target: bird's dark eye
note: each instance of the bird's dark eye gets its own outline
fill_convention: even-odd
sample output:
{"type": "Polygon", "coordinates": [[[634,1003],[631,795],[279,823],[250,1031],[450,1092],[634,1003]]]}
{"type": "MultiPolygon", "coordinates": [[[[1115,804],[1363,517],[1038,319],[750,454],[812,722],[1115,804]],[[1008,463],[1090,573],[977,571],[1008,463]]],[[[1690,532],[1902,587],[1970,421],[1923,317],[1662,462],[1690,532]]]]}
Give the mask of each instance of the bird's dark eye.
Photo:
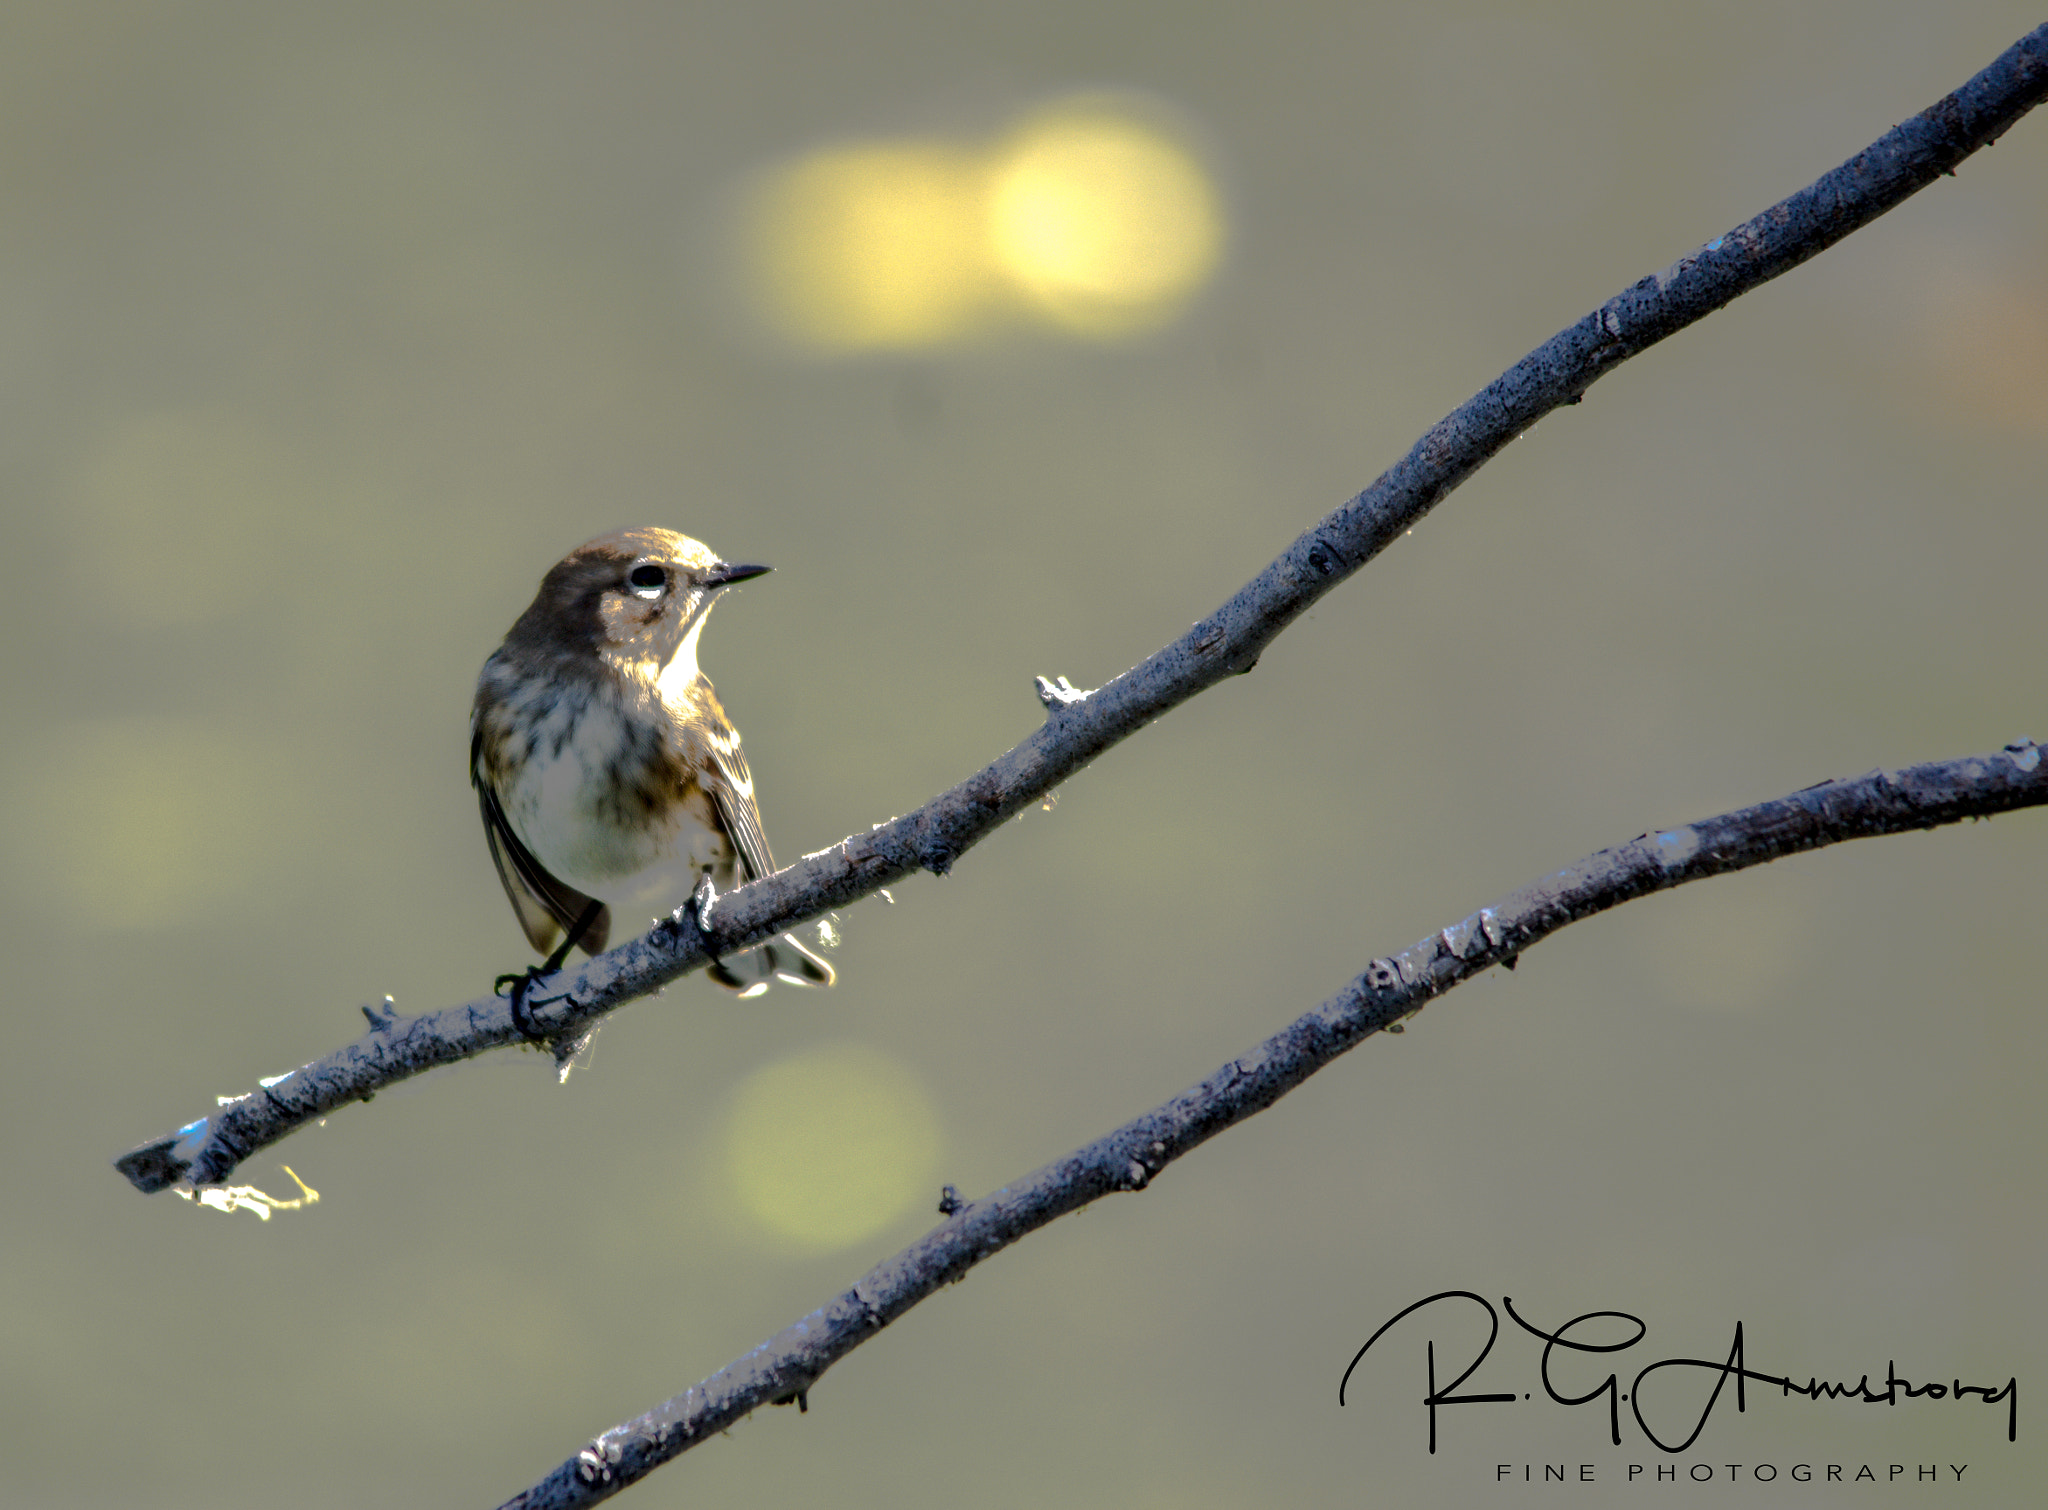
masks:
{"type": "Polygon", "coordinates": [[[634,568],[628,575],[628,583],[636,595],[646,598],[657,597],[666,585],[666,574],[660,566],[652,564],[644,564],[634,568]]]}

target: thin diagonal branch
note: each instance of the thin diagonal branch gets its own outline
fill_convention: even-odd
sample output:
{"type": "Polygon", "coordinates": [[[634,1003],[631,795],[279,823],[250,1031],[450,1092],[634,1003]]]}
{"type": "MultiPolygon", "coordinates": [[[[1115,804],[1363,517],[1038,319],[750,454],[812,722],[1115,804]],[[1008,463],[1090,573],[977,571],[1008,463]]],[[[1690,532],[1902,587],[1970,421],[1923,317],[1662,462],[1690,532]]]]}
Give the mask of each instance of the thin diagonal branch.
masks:
{"type": "MultiPolygon", "coordinates": [[[[1349,577],[1520,433],[1634,355],[1827,248],[1953,169],[2048,96],[2048,25],[2028,34],[1967,84],[1801,191],[1621,293],[1535,350],[1427,433],[1399,463],[1300,537],[1249,584],[1185,635],[1094,693],[1040,681],[1047,722],[1012,750],[925,806],[736,891],[716,904],[705,927],[686,913],[599,957],[529,998],[542,1032],[565,1061],[600,1016],[705,964],[865,896],[921,868],[943,874],[974,844],[1116,743],[1227,676],[1249,670],[1267,645],[1323,595],[1349,577]]],[[[223,1183],[242,1160],[316,1118],[426,1069],[523,1040],[506,1001],[489,997],[415,1018],[377,1012],[365,1037],[115,1161],[142,1190],[223,1183]]]]}
{"type": "Polygon", "coordinates": [[[1344,990],[1176,1098],[980,1201],[952,1207],[947,1222],[872,1270],[842,1294],[687,1392],[601,1435],[539,1483],[507,1503],[505,1510],[561,1510],[596,1503],[768,1403],[807,1393],[828,1368],[925,1298],[1032,1231],[1106,1195],[1144,1190],[1168,1165],[1215,1135],[1263,1110],[1373,1033],[1397,1027],[1430,1001],[1494,965],[1514,966],[1522,951],[1572,923],[1644,895],[1852,839],[1900,833],[2048,803],[2048,761],[2034,741],[2020,740],[1995,753],[1825,783],[1774,801],[1636,839],[1579,861],[1370,966],[1344,990]]]}

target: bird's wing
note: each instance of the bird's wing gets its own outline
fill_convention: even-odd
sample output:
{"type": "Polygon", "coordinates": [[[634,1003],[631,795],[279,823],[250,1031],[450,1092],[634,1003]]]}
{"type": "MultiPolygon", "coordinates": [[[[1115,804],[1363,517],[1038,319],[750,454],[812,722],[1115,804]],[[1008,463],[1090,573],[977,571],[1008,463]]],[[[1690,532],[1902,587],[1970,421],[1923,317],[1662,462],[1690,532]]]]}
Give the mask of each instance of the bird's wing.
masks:
{"type": "MultiPolygon", "coordinates": [[[[493,787],[480,768],[481,734],[472,741],[472,782],[478,793],[483,824],[494,864],[519,923],[533,948],[543,955],[549,954],[557,939],[577,924],[595,900],[554,877],[521,841],[511,827],[493,787]]],[[[604,949],[610,925],[609,908],[599,908],[593,922],[586,928],[577,944],[592,956],[604,949]]]]}
{"type": "Polygon", "coordinates": [[[713,778],[707,783],[721,818],[737,852],[740,883],[772,874],[776,868],[765,834],[749,770],[740,746],[738,734],[729,727],[711,730],[705,739],[713,761],[713,778]]]}
{"type": "MultiPolygon", "coordinates": [[[[750,774],[737,733],[728,726],[712,730],[706,739],[714,767],[707,785],[737,853],[739,883],[772,874],[776,868],[766,838],[750,774]]],[[[758,962],[763,977],[774,976],[794,984],[832,985],[837,976],[831,965],[788,933],[759,947],[758,962]]]]}

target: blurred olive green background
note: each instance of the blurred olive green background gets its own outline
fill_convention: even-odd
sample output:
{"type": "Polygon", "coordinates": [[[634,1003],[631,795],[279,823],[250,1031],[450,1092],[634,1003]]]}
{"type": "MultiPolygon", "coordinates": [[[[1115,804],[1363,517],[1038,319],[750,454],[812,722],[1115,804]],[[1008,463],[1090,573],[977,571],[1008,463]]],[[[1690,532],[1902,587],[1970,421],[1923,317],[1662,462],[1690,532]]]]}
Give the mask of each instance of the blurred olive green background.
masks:
{"type": "MultiPolygon", "coordinates": [[[[1588,850],[1835,776],[2048,737],[2041,608],[2048,551],[2048,118],[2036,118],[1871,230],[1636,362],[1522,440],[1232,682],[1122,746],[958,866],[847,913],[837,990],[738,1003],[696,978],[616,1016],[565,1087],[536,1055],[506,1052],[351,1108],[244,1167],[275,1194],[287,1160],[323,1198],[267,1224],[129,1190],[108,1159],[360,1033],[359,1002],[452,1005],[528,958],[487,859],[464,769],[472,678],[550,563],[602,528],[658,521],[777,570],[720,607],[703,658],[742,729],[783,859],[914,807],[1032,729],[1036,672],[1097,686],[1187,627],[1505,365],[1602,299],[1797,188],[1964,80],[2041,18],[2015,3],[1030,5],[12,4],[0,53],[0,427],[8,988],[0,1415],[10,1503],[40,1506],[491,1505],[827,1298],[928,1225],[941,1182],[980,1195],[1181,1090],[1392,951],[1588,850]],[[982,163],[1039,111],[1104,98],[1157,128],[1210,198],[1214,247],[1142,321],[1028,319],[1017,301],[901,341],[810,348],[750,299],[746,210],[800,165],[917,142],[982,163]]],[[[2044,1252],[2041,815],[1833,850],[1624,908],[1448,999],[1166,1174],[993,1260],[830,1373],[803,1415],[769,1411],[630,1492],[635,1505],[1501,1505],[1495,1463],[1597,1463],[1575,1504],[1634,1503],[1625,1465],[1668,1461],[1591,1409],[1468,1407],[1425,1453],[1419,1334],[1337,1408],[1343,1367],[1381,1319],[1432,1291],[1472,1287],[1551,1321],[1617,1307],[1652,1325],[1635,1358],[1720,1354],[1740,1318],[1754,1369],[2022,1382],[2020,1442],[1981,1407],[1812,1405],[1755,1394],[1677,1462],[1969,1463],[1924,1504],[2006,1506],[2046,1476],[2044,1252]]],[[[1472,1389],[1536,1389],[1533,1349],[1509,1337],[1472,1389]]],[[[1720,1484],[1721,1503],[1774,1504],[1785,1487],[1720,1484]]]]}

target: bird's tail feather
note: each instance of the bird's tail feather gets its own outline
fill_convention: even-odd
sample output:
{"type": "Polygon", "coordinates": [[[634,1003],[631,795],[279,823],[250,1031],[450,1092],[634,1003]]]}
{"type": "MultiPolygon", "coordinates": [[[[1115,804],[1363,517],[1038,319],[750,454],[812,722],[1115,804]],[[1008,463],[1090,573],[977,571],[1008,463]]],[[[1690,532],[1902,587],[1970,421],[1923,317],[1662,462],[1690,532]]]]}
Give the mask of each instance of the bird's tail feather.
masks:
{"type": "Polygon", "coordinates": [[[705,972],[713,981],[748,998],[763,993],[777,980],[796,986],[832,986],[837,974],[829,963],[788,932],[779,937],[736,957],[730,962],[714,960],[705,972]]]}

